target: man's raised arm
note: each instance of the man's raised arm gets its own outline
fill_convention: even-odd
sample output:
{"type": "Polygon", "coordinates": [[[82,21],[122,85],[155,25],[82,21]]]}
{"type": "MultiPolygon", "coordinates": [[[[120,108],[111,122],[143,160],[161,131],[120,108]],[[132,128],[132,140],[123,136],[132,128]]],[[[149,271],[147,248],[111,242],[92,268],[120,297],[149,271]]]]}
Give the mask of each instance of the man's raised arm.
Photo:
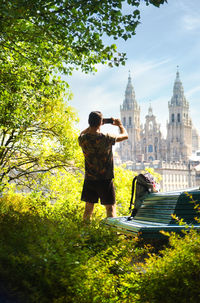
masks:
{"type": "Polygon", "coordinates": [[[113,125],[115,125],[119,127],[120,133],[117,137],[116,140],[116,142],[120,142],[124,140],[127,140],[128,138],[128,134],[122,123],[120,119],[113,119],[113,125]]]}

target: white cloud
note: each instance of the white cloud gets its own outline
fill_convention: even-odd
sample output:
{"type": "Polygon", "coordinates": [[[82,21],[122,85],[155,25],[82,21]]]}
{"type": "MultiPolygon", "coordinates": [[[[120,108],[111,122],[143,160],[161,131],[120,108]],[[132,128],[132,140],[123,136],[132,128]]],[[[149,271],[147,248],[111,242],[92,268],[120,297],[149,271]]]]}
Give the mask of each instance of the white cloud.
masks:
{"type": "Polygon", "coordinates": [[[184,28],[189,31],[191,31],[198,30],[200,27],[200,20],[199,15],[194,14],[192,15],[185,15],[182,20],[184,28]]]}
{"type": "Polygon", "coordinates": [[[179,15],[181,18],[181,20],[183,28],[184,29],[188,31],[194,31],[199,29],[200,27],[200,21],[199,17],[200,11],[199,0],[187,1],[189,0],[177,0],[176,3],[177,9],[179,9],[179,15]]]}
{"type": "Polygon", "coordinates": [[[171,61],[168,57],[167,59],[160,59],[160,61],[158,60],[155,61],[151,60],[145,62],[137,61],[132,61],[133,68],[135,76],[136,77],[146,74],[147,72],[151,72],[159,67],[159,68],[164,65],[165,65],[171,61]]]}
{"type": "Polygon", "coordinates": [[[187,91],[186,94],[187,97],[191,97],[193,95],[198,92],[200,92],[200,85],[198,85],[194,87],[187,91]]]}
{"type": "Polygon", "coordinates": [[[159,97],[162,91],[170,93],[169,88],[169,84],[171,90],[175,76],[175,69],[173,74],[172,71],[172,67],[170,63],[171,60],[166,59],[164,60],[151,61],[143,62],[136,62],[134,70],[135,71],[133,79],[137,99],[141,102],[149,102],[159,97]]]}

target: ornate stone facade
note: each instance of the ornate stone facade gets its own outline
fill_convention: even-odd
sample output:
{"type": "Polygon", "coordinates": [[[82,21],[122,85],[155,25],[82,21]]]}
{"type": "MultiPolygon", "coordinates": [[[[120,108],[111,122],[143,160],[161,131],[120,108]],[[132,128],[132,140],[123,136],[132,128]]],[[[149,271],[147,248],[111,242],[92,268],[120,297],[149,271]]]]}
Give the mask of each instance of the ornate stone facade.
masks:
{"type": "Polygon", "coordinates": [[[129,139],[121,143],[118,152],[122,162],[130,161],[137,162],[160,160],[163,161],[172,161],[187,162],[191,156],[199,147],[200,140],[198,131],[193,127],[189,112],[189,104],[184,95],[184,91],[182,83],[180,80],[179,72],[177,71],[173,89],[173,94],[171,99],[168,103],[169,115],[169,121],[167,121],[167,136],[165,140],[163,137],[160,128],[160,126],[157,122],[151,106],[149,108],[145,119],[144,128],[140,123],[140,107],[136,101],[135,94],[130,75],[129,74],[128,81],[125,93],[125,98],[120,108],[121,120],[129,135],[129,139]]]}
{"type": "Polygon", "coordinates": [[[187,161],[192,154],[192,121],[189,115],[189,103],[184,96],[184,92],[182,84],[179,77],[179,72],[177,72],[173,90],[173,95],[170,102],[168,103],[169,113],[169,121],[167,125],[167,161],[187,161]]]}
{"type": "Polygon", "coordinates": [[[119,150],[120,157],[123,162],[125,162],[129,160],[134,161],[136,161],[136,143],[140,141],[140,131],[141,133],[140,124],[140,108],[136,100],[135,95],[134,89],[132,84],[130,74],[128,78],[128,83],[125,92],[125,98],[123,103],[120,108],[121,116],[121,120],[127,131],[129,136],[129,140],[123,141],[120,145],[120,152],[119,150]]]}
{"type": "MultiPolygon", "coordinates": [[[[141,139],[138,145],[140,145],[140,154],[142,155],[142,159],[141,160],[145,161],[162,160],[166,160],[166,141],[163,139],[162,134],[160,128],[160,124],[157,123],[155,115],[153,115],[153,111],[151,105],[148,110],[148,115],[146,115],[145,120],[144,128],[141,131],[141,139]]],[[[137,159],[139,160],[139,155],[137,155],[137,159]]]]}
{"type": "Polygon", "coordinates": [[[164,140],[160,129],[160,125],[157,122],[151,106],[149,108],[145,120],[144,127],[140,123],[140,107],[136,101],[134,89],[131,80],[130,73],[128,79],[128,83],[125,92],[125,98],[120,108],[121,118],[123,124],[127,130],[130,139],[121,143],[117,151],[122,163],[126,162],[128,168],[140,171],[139,167],[144,166],[148,163],[148,167],[154,167],[156,171],[160,173],[163,178],[161,184],[163,190],[173,190],[177,188],[183,188],[195,186],[195,173],[190,160],[193,153],[200,149],[200,137],[197,130],[193,126],[189,111],[189,104],[184,95],[184,91],[182,83],[180,79],[179,72],[177,71],[173,89],[173,93],[171,99],[168,103],[169,119],[167,122],[167,136],[164,140]]]}

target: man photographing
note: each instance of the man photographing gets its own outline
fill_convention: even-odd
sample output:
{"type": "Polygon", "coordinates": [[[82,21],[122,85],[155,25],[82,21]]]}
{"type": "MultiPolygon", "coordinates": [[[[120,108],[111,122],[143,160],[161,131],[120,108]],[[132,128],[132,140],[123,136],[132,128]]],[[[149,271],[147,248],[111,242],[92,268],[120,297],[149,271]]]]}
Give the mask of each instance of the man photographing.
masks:
{"type": "Polygon", "coordinates": [[[81,200],[86,202],[83,218],[84,221],[90,220],[92,215],[95,203],[98,203],[98,199],[100,199],[102,205],[105,205],[107,217],[116,217],[115,192],[113,183],[114,173],[113,159],[112,146],[116,143],[128,139],[128,135],[120,120],[120,119],[109,118],[107,122],[103,117],[102,113],[98,111],[94,111],[90,113],[88,121],[89,125],[87,129],[83,130],[78,138],[79,144],[81,146],[85,159],[85,176],[81,198],[81,200]],[[101,127],[105,122],[110,123],[114,126],[118,126],[119,130],[119,135],[101,134],[101,127]]]}

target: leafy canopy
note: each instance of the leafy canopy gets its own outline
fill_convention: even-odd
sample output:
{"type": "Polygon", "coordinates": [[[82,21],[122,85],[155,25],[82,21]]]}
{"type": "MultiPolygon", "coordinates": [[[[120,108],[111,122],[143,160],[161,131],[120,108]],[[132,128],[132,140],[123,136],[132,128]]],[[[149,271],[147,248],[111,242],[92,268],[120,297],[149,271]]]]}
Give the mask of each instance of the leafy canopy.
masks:
{"type": "MultiPolygon", "coordinates": [[[[74,126],[76,115],[66,100],[70,100],[69,86],[56,76],[56,72],[71,74],[74,68],[79,68],[86,73],[95,69],[95,64],[100,63],[114,65],[125,64],[125,54],[118,53],[115,44],[107,45],[103,42],[105,36],[116,39],[121,38],[125,40],[135,34],[135,28],[139,24],[140,14],[139,8],[140,0],[100,0],[1,0],[0,5],[0,182],[19,180],[24,181],[35,173],[43,172],[62,167],[66,169],[75,165],[75,160],[80,160],[76,133],[74,126]]],[[[156,6],[163,4],[167,0],[144,0],[147,5],[150,3],[156,6]]]]}
{"type": "MultiPolygon", "coordinates": [[[[121,38],[126,40],[135,34],[135,30],[140,21],[140,12],[138,8],[140,4],[141,0],[103,0],[99,1],[95,0],[37,0],[2,0],[0,6],[0,48],[6,51],[9,49],[38,65],[43,64],[49,67],[56,67],[69,75],[74,68],[80,67],[85,72],[93,70],[95,64],[100,62],[112,65],[118,65],[125,62],[125,54],[118,53],[115,44],[104,45],[103,37],[106,36],[116,39],[121,38]],[[122,8],[126,5],[126,10],[122,8]]],[[[166,2],[166,0],[143,0],[148,5],[149,3],[157,6],[166,2]]]]}
{"type": "Polygon", "coordinates": [[[7,178],[9,182],[19,179],[24,181],[33,177],[35,173],[47,171],[61,167],[70,168],[74,163],[74,159],[78,158],[78,146],[76,136],[76,132],[74,128],[74,124],[77,119],[74,111],[67,103],[64,99],[70,99],[70,95],[67,89],[67,85],[60,79],[48,73],[45,69],[38,65],[31,64],[22,58],[20,54],[13,55],[13,51],[8,51],[5,53],[1,53],[0,61],[3,72],[0,73],[0,182],[4,183],[7,178]]]}

